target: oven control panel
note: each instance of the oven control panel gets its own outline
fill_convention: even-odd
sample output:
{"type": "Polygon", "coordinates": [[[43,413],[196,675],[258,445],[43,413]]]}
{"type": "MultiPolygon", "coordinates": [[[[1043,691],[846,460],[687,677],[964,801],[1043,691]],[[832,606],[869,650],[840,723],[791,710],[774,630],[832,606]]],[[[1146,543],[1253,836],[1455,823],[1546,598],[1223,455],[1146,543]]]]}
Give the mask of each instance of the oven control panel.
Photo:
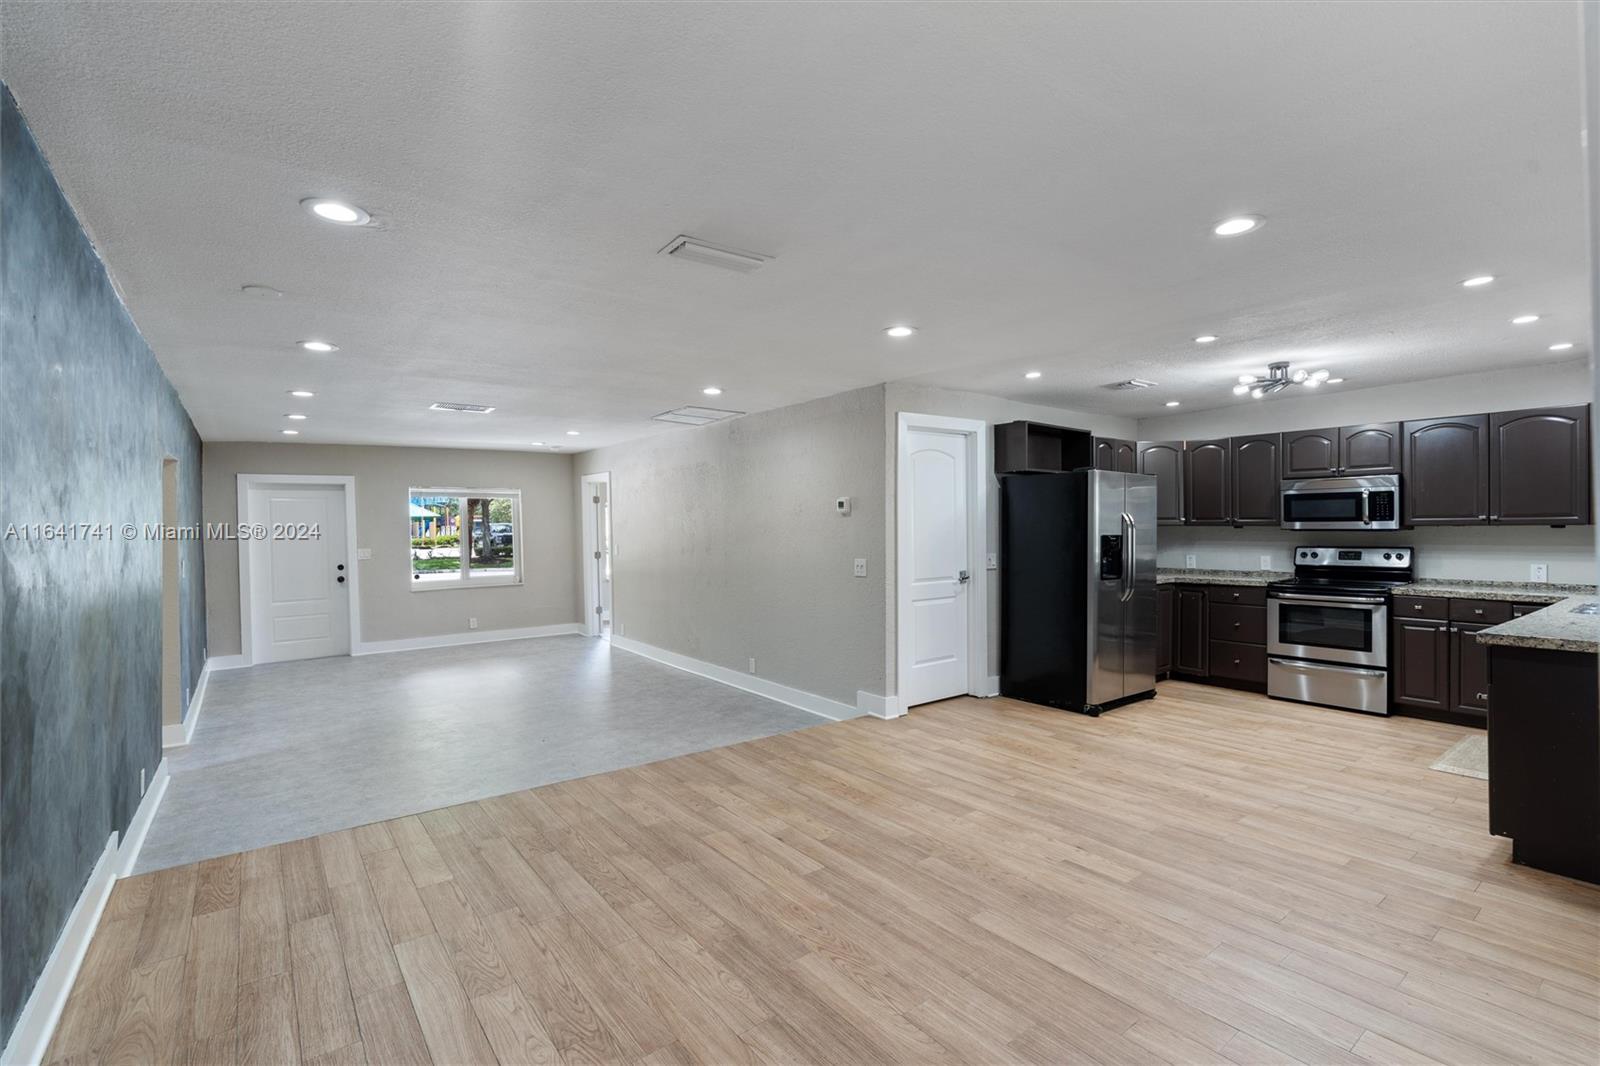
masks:
{"type": "Polygon", "coordinates": [[[1406,569],[1414,565],[1413,560],[1414,552],[1410,546],[1387,546],[1380,548],[1361,548],[1310,546],[1300,546],[1295,549],[1294,559],[1297,567],[1348,567],[1406,569]]]}

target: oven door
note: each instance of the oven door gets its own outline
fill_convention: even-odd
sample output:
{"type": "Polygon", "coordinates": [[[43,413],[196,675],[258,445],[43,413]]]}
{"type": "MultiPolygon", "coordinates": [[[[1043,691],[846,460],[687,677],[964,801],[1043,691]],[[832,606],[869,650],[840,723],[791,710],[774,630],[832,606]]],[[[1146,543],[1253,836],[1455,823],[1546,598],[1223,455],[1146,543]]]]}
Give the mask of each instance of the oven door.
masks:
{"type": "Polygon", "coordinates": [[[1373,667],[1387,667],[1387,603],[1382,597],[1344,597],[1273,591],[1268,598],[1268,650],[1271,655],[1373,667]]]}

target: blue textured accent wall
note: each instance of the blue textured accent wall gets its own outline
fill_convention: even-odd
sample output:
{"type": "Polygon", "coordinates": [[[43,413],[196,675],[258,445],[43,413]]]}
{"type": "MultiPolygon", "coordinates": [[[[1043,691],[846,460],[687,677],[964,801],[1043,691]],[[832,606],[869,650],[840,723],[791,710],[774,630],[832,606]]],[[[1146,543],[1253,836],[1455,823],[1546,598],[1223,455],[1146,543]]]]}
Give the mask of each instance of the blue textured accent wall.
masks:
{"type": "MultiPolygon", "coordinates": [[[[139,803],[140,769],[152,776],[161,758],[161,544],[141,532],[162,518],[162,461],[168,455],[179,461],[181,522],[200,521],[200,440],[184,408],[118,297],[7,89],[0,85],[0,433],[0,538],[11,524],[87,522],[138,526],[138,538],[0,539],[0,961],[0,1044],[6,1040],[111,831],[124,832],[139,803]]],[[[200,543],[181,543],[182,660],[184,707],[203,663],[204,595],[200,543]]]]}

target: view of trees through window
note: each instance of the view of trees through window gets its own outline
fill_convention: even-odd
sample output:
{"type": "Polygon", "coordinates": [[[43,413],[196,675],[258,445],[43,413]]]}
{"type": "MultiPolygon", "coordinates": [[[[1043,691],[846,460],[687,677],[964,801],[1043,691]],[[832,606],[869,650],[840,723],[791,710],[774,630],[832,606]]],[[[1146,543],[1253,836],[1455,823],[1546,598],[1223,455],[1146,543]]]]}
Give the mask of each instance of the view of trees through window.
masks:
{"type": "Polygon", "coordinates": [[[430,584],[482,580],[514,580],[517,576],[517,534],[520,500],[516,494],[479,494],[412,489],[410,496],[410,533],[413,582],[430,584]]]}

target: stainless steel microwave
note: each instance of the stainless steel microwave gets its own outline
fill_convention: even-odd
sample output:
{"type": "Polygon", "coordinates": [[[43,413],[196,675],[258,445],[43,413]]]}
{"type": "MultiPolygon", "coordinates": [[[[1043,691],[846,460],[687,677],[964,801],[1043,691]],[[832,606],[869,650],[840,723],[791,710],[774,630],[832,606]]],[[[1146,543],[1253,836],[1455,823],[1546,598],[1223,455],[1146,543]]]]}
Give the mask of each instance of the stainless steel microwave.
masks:
{"type": "Polygon", "coordinates": [[[1398,530],[1401,525],[1400,474],[1284,481],[1281,492],[1281,528],[1297,530],[1398,530]]]}

